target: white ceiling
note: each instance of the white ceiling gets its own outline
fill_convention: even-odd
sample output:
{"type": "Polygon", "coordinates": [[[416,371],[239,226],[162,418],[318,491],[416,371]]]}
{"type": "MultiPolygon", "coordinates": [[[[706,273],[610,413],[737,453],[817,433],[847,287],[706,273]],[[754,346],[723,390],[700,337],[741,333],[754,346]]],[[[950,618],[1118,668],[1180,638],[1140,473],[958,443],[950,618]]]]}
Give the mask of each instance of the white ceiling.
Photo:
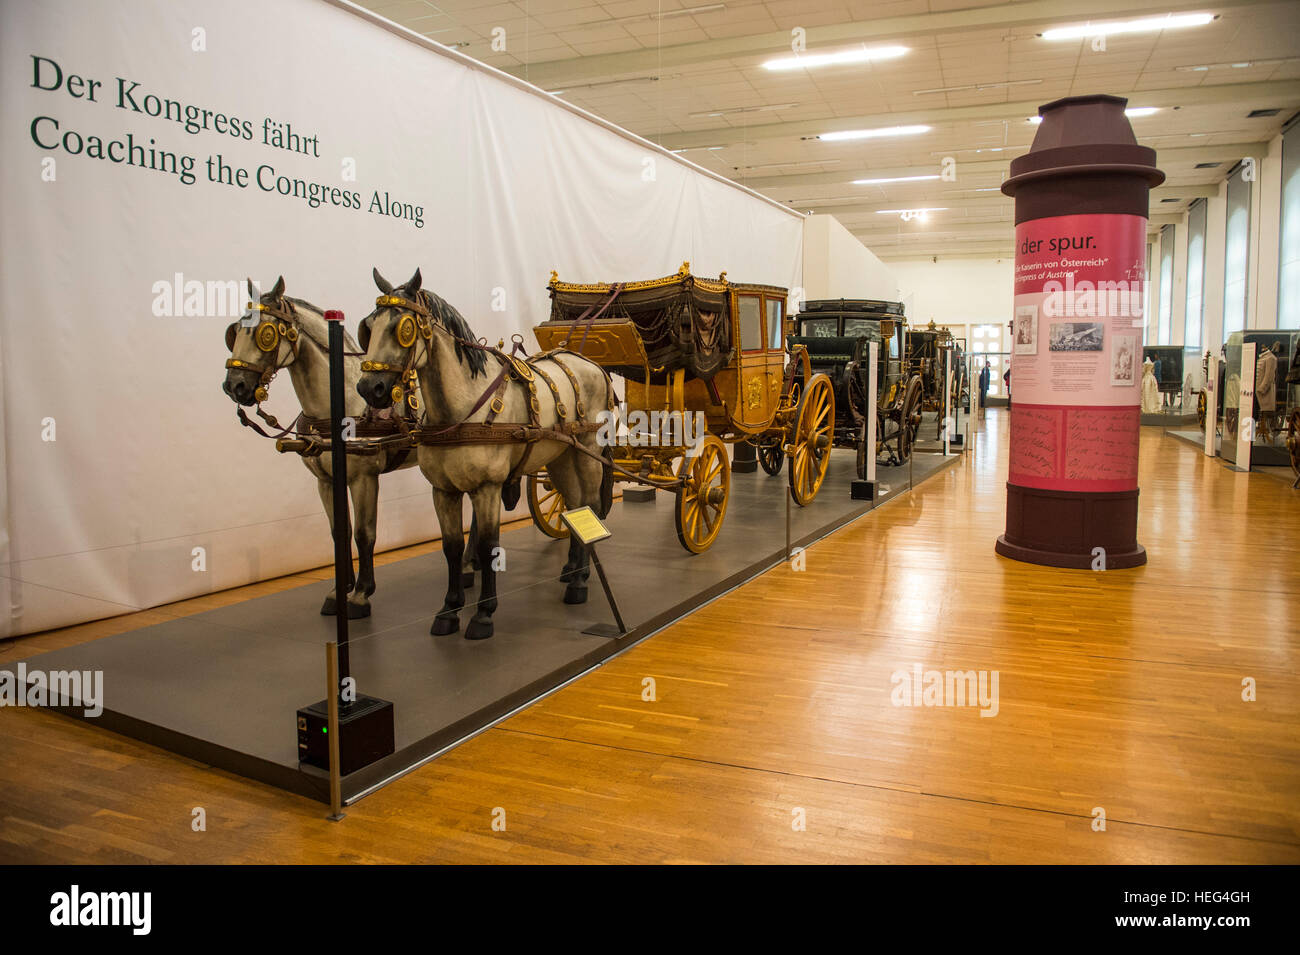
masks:
{"type": "Polygon", "coordinates": [[[1265,144],[1300,107],[1300,3],[1232,0],[1206,5],[1127,0],[624,0],[598,3],[587,0],[370,0],[361,4],[416,32],[557,93],[573,103],[802,211],[831,212],[883,258],[1011,253],[1011,202],[997,191],[1010,159],[1028,150],[1035,128],[1028,121],[1039,105],[1064,96],[1103,92],[1129,97],[1131,106],[1159,106],[1159,113],[1131,120],[1140,141],[1155,148],[1169,181],[1152,195],[1152,215],[1176,214],[1222,179],[1236,161],[1265,144]],[[1048,41],[1036,35],[1051,27],[1195,11],[1219,15],[1208,26],[1108,37],[1105,51],[1093,51],[1090,40],[1048,41]],[[790,54],[791,30],[804,28],[808,53],[901,44],[909,52],[894,60],[774,73],[761,67],[767,59],[790,54]],[[932,126],[921,135],[846,142],[817,141],[819,132],[912,124],[932,126]],[[957,179],[861,186],[851,180],[936,174],[948,155],[957,161],[957,179]],[[943,209],[911,223],[877,211],[918,207],[943,209]],[[504,30],[505,51],[492,51],[493,30],[504,30]],[[1251,109],[1280,109],[1273,117],[1246,118],[1251,109]]]}

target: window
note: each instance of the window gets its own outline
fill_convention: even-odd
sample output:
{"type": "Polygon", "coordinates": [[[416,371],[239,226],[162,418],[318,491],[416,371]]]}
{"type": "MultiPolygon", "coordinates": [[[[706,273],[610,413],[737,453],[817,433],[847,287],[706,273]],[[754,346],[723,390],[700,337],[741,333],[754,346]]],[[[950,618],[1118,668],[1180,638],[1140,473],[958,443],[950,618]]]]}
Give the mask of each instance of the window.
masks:
{"type": "Polygon", "coordinates": [[[1161,344],[1171,344],[1174,251],[1175,243],[1175,225],[1169,224],[1161,228],[1160,292],[1158,324],[1156,341],[1161,344]]]}
{"type": "Polygon", "coordinates": [[[1278,328],[1300,329],[1300,123],[1296,123],[1284,133],[1282,155],[1282,192],[1281,205],[1278,328]]]}
{"type": "Polygon", "coordinates": [[[804,319],[801,324],[803,337],[818,338],[836,337],[837,332],[837,320],[832,318],[817,318],[815,319],[804,319]]]}
{"type": "Polygon", "coordinates": [[[766,300],[768,336],[768,348],[775,350],[781,350],[784,346],[783,315],[784,311],[784,303],[778,299],[770,299],[766,300]]]}
{"type": "Polygon", "coordinates": [[[1248,287],[1251,183],[1244,178],[1242,166],[1228,180],[1226,202],[1225,269],[1224,282],[1223,337],[1225,341],[1232,332],[1245,330],[1248,287]]]}
{"type": "Polygon", "coordinates": [[[1152,257],[1152,243],[1148,243],[1146,250],[1146,262],[1144,275],[1143,326],[1144,337],[1149,335],[1149,318],[1151,309],[1150,296],[1150,284],[1152,257]]]}
{"type": "Polygon", "coordinates": [[[739,314],[739,324],[742,352],[763,349],[762,302],[761,296],[753,295],[738,295],[736,300],[739,314]]]}
{"type": "Polygon", "coordinates": [[[1204,314],[1204,290],[1205,238],[1207,219],[1207,204],[1205,199],[1196,199],[1189,208],[1188,231],[1186,302],[1184,336],[1184,345],[1189,348],[1200,348],[1204,314]]]}

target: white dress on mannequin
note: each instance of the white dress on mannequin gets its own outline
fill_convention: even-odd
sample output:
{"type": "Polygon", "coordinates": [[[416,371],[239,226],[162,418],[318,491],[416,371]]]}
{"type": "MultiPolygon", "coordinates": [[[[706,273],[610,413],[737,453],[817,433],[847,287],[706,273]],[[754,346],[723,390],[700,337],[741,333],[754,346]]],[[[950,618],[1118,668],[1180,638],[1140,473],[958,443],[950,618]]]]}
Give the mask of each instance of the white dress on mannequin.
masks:
{"type": "Polygon", "coordinates": [[[1160,410],[1160,395],[1157,381],[1154,375],[1154,363],[1148,358],[1143,365],[1143,375],[1141,385],[1141,411],[1145,414],[1158,414],[1160,410]]]}

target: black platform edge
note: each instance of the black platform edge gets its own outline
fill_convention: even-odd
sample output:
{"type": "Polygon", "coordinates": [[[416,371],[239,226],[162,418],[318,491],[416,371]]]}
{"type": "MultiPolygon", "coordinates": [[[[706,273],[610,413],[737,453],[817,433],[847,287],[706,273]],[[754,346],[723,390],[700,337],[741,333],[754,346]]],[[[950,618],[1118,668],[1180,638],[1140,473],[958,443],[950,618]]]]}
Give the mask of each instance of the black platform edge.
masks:
{"type": "MultiPolygon", "coordinates": [[[[343,804],[350,805],[492,727],[519,710],[542,699],[702,607],[786,561],[784,546],[711,585],[605,644],[459,720],[342,779],[343,804]]],[[[299,764],[297,770],[107,709],[95,718],[86,717],[76,701],[71,704],[44,708],[156,747],[202,764],[328,804],[329,800],[328,774],[314,767],[299,764]]],[[[805,548],[864,517],[940,473],[961,459],[960,455],[948,455],[916,484],[894,485],[889,492],[790,542],[791,548],[805,548]]],[[[904,472],[906,466],[880,470],[904,472]]],[[[833,493],[835,488],[823,487],[820,493],[833,493]]]]}

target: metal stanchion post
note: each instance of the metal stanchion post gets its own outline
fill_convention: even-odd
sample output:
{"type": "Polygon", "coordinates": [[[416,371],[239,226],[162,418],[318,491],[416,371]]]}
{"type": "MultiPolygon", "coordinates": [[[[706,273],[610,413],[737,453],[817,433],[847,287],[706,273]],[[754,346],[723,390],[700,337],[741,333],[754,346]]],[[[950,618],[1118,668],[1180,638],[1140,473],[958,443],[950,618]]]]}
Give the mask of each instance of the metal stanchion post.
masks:
{"type": "Polygon", "coordinates": [[[342,809],[339,734],[339,664],[338,643],[328,641],[326,649],[327,689],[326,699],[328,706],[327,726],[328,736],[330,801],[331,813],[328,818],[332,821],[340,821],[344,816],[342,809]]]}

